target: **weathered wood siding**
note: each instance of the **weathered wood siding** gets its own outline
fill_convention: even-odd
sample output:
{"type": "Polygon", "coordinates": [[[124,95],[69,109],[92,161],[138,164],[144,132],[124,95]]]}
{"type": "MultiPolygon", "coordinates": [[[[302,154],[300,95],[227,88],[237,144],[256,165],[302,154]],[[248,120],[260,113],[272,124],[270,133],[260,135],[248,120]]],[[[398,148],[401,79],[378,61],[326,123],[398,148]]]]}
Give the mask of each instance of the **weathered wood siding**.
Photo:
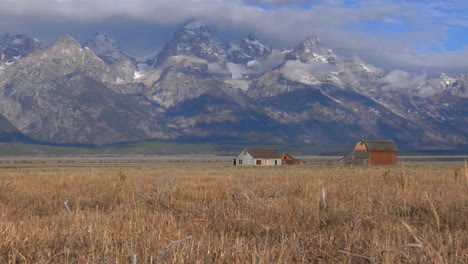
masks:
{"type": "Polygon", "coordinates": [[[295,165],[295,159],[291,156],[289,154],[286,154],[282,155],[282,164],[285,165],[295,165]]]}
{"type": "Polygon", "coordinates": [[[369,160],[368,165],[396,165],[397,163],[397,152],[395,151],[370,151],[369,154],[369,160]]]}

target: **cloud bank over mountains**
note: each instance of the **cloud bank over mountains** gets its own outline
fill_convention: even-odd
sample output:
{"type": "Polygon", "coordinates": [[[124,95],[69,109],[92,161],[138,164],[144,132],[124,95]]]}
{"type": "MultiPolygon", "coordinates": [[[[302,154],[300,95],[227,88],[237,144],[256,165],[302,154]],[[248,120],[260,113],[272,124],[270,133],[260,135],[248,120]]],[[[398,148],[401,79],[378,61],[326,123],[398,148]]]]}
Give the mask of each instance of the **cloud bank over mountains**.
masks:
{"type": "Polygon", "coordinates": [[[56,39],[57,35],[65,31],[80,34],[93,31],[110,31],[116,35],[127,50],[141,50],[145,39],[133,40],[132,31],[154,30],[155,35],[147,32],[148,43],[156,44],[164,42],[171,37],[170,32],[185,21],[193,18],[202,20],[210,25],[215,31],[222,32],[228,39],[232,34],[237,36],[251,32],[277,47],[290,47],[308,35],[319,35],[327,45],[333,48],[339,54],[358,57],[386,69],[400,69],[422,73],[433,74],[444,72],[454,75],[465,72],[468,67],[468,40],[468,5],[466,1],[457,0],[439,1],[398,0],[394,1],[374,0],[351,1],[327,0],[302,1],[296,0],[157,0],[8,0],[0,0],[0,32],[37,32],[34,37],[56,39]],[[118,19],[122,23],[110,23],[118,19]],[[57,28],[56,36],[53,28],[57,28]]]}

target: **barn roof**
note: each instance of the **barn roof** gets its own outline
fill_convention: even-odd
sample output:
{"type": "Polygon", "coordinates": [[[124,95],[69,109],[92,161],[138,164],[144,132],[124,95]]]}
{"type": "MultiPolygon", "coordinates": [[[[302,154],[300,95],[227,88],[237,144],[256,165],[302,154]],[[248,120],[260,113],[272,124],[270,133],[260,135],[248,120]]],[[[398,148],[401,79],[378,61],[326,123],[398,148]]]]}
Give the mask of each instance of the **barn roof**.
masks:
{"type": "Polygon", "coordinates": [[[293,157],[288,153],[278,153],[279,156],[284,157],[282,156],[286,155],[294,159],[294,157],[293,157]]]}
{"type": "Polygon", "coordinates": [[[273,158],[277,159],[281,158],[279,154],[273,149],[269,148],[246,148],[245,150],[254,158],[273,158]]]}
{"type": "Polygon", "coordinates": [[[395,144],[392,140],[364,140],[360,141],[363,142],[366,146],[369,151],[396,151],[398,150],[395,144]]]}

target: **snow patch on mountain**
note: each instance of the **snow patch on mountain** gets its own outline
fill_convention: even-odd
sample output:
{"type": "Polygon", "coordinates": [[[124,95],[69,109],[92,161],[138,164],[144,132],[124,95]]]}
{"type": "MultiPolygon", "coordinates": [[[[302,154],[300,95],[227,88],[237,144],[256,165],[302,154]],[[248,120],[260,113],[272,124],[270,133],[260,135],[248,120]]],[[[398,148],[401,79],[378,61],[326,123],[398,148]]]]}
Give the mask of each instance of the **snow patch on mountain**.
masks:
{"type": "Polygon", "coordinates": [[[249,34],[248,36],[240,40],[231,43],[227,45],[226,53],[227,53],[226,59],[232,62],[238,64],[242,64],[247,63],[250,61],[254,61],[259,58],[262,58],[268,56],[273,52],[272,48],[264,44],[260,41],[253,35],[249,34]]]}
{"type": "Polygon", "coordinates": [[[320,90],[321,94],[322,94],[328,98],[334,101],[339,104],[343,104],[341,101],[333,97],[327,93],[325,92],[321,89],[320,90]]]}
{"type": "Polygon", "coordinates": [[[260,64],[261,63],[257,60],[251,60],[246,63],[246,67],[251,68],[256,66],[260,64]]]}
{"type": "Polygon", "coordinates": [[[358,64],[367,72],[374,72],[372,69],[365,64],[363,63],[358,64]]]}
{"type": "Polygon", "coordinates": [[[135,80],[143,78],[145,76],[144,73],[145,72],[135,71],[134,74],[133,79],[135,80]]]}

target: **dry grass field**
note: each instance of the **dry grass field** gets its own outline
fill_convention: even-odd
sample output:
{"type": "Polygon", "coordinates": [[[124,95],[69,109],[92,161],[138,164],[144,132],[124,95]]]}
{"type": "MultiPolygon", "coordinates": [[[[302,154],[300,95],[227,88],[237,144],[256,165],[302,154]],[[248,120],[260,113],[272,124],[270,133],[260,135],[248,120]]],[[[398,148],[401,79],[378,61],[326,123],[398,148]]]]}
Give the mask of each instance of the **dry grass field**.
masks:
{"type": "Polygon", "coordinates": [[[401,165],[397,167],[359,168],[309,165],[300,167],[250,168],[233,167],[226,164],[182,164],[135,164],[123,166],[118,164],[62,166],[54,165],[3,165],[0,169],[0,263],[387,263],[468,263],[468,178],[463,163],[444,165],[401,165]]]}

